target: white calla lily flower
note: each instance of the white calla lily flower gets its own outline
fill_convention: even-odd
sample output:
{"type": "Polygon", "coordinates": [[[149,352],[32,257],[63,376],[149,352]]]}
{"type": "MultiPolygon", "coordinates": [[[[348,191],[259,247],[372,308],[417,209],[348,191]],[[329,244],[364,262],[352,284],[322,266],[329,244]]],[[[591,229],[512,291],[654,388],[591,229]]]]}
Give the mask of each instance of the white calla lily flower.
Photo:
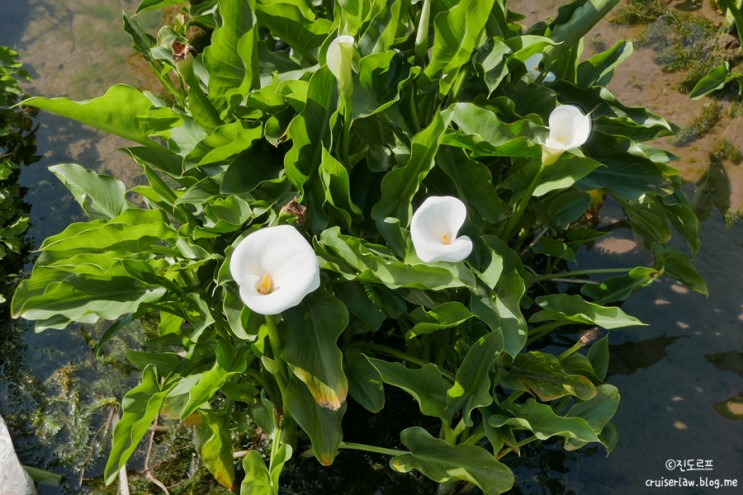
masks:
{"type": "MultiPolygon", "coordinates": [[[[542,71],[541,66],[543,59],[543,53],[536,53],[528,58],[524,61],[527,71],[527,78],[532,82],[536,81],[539,77],[542,71]]],[[[545,82],[552,82],[556,80],[555,75],[551,72],[547,72],[543,80],[545,82]]]]}
{"type": "Polygon", "coordinates": [[[334,39],[328,47],[326,54],[326,63],[328,68],[338,81],[339,91],[343,97],[347,99],[351,97],[353,90],[353,79],[352,68],[354,49],[354,37],[347,35],[343,35],[334,39]]]}
{"type": "Polygon", "coordinates": [[[297,229],[289,225],[280,225],[259,230],[248,235],[235,247],[230,262],[230,270],[233,278],[239,285],[241,299],[254,312],[265,315],[275,315],[300,303],[304,297],[318,288],[320,283],[319,263],[312,247],[297,229]]]}
{"type": "Polygon", "coordinates": [[[410,227],[411,237],[416,254],[420,260],[427,263],[437,261],[458,262],[463,260],[472,252],[472,241],[466,236],[457,237],[458,232],[464,223],[467,215],[466,207],[463,202],[456,198],[449,196],[433,196],[427,198],[413,214],[410,227]]]}
{"type": "Polygon", "coordinates": [[[542,159],[543,165],[549,165],[555,162],[563,152],[581,146],[587,141],[591,131],[591,121],[590,117],[584,114],[578,107],[571,105],[560,105],[553,110],[549,117],[549,135],[546,141],[542,147],[542,159]]]}

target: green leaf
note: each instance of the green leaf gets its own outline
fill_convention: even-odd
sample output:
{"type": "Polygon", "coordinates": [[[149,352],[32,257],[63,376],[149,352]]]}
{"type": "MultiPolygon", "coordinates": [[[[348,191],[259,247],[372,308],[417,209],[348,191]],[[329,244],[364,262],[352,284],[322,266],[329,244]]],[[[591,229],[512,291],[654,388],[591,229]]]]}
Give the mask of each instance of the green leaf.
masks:
{"type": "Polygon", "coordinates": [[[631,293],[638,289],[649,285],[660,277],[663,272],[653,268],[643,267],[636,267],[629,272],[624,276],[608,278],[597,285],[591,284],[586,284],[581,287],[581,293],[586,296],[592,298],[598,304],[604,304],[623,301],[628,298],[631,293]]]}
{"type": "Polygon", "coordinates": [[[88,252],[96,252],[120,250],[135,253],[146,251],[152,245],[175,237],[176,233],[169,225],[164,212],[157,210],[128,209],[118,216],[107,222],[101,220],[82,223],[74,223],[68,226],[62,233],[49,237],[41,244],[40,251],[63,251],[82,250],[88,252]]]}
{"type": "Polygon", "coordinates": [[[587,356],[596,375],[600,380],[604,380],[608,371],[609,361],[609,345],[608,343],[609,339],[607,335],[593,344],[588,351],[587,356]]]}
{"type": "Polygon", "coordinates": [[[212,34],[211,43],[204,51],[204,62],[209,74],[209,98],[220,111],[229,110],[246,98],[250,89],[259,86],[259,73],[257,48],[258,36],[257,22],[255,14],[255,0],[218,0],[218,11],[223,23],[212,34]]]}
{"type": "Polygon", "coordinates": [[[163,148],[152,139],[153,136],[167,135],[168,131],[180,123],[181,119],[174,111],[168,108],[154,108],[152,102],[140,91],[130,86],[118,84],[111,87],[104,96],[80,102],[76,102],[65,98],[52,98],[34,97],[24,101],[23,105],[29,106],[48,111],[138,143],[150,148],[163,148]]]}
{"type": "Polygon", "coordinates": [[[235,493],[238,488],[235,473],[232,443],[227,411],[201,410],[199,414],[199,421],[195,428],[194,443],[207,469],[219,483],[235,493]]]}
{"type": "Polygon", "coordinates": [[[542,309],[531,316],[530,322],[537,323],[546,321],[569,322],[598,326],[607,329],[613,329],[633,326],[644,325],[640,320],[625,313],[617,307],[607,307],[585,301],[580,295],[555,294],[536,297],[536,302],[542,309]]]}
{"type": "Polygon", "coordinates": [[[608,84],[612,78],[616,67],[631,55],[633,51],[633,45],[630,41],[620,40],[615,46],[610,49],[595,55],[583,62],[578,67],[578,85],[586,87],[596,85],[604,86],[608,84]]]}
{"type": "Polygon", "coordinates": [[[112,176],[100,175],[77,164],[70,163],[68,164],[60,164],[49,167],[50,171],[68,188],[86,213],[91,219],[102,218],[111,219],[123,213],[128,206],[125,198],[126,188],[124,184],[112,176]]]}
{"type": "Polygon", "coordinates": [[[113,432],[113,445],[105,469],[104,477],[107,484],[112,483],[117,477],[121,468],[125,465],[156,418],[168,390],[160,388],[156,370],[153,366],[147,366],[143,372],[142,382],[127,393],[122,400],[122,409],[123,413],[113,432]]]}
{"type": "Polygon", "coordinates": [[[284,165],[287,176],[294,186],[301,192],[305,184],[316,172],[321,162],[323,147],[330,147],[330,129],[329,124],[330,116],[335,112],[337,96],[336,82],[331,72],[326,68],[322,68],[313,74],[310,80],[305,108],[292,121],[286,133],[292,141],[292,148],[285,154],[284,165]]]}
{"type": "Polygon", "coordinates": [[[584,444],[590,442],[598,442],[600,438],[585,419],[578,417],[565,417],[557,415],[549,405],[541,404],[531,397],[523,405],[511,404],[505,406],[507,410],[513,417],[493,415],[487,418],[491,426],[499,427],[507,425],[519,430],[525,430],[533,432],[538,439],[545,440],[554,436],[562,437],[567,441],[576,440],[584,444]]]}
{"type": "Polygon", "coordinates": [[[222,340],[218,340],[216,350],[216,359],[212,368],[200,374],[199,378],[185,390],[177,386],[172,390],[170,396],[177,396],[185,393],[188,397],[188,401],[180,412],[179,417],[185,419],[210,400],[230,377],[244,372],[247,367],[247,347],[239,348],[234,345],[222,340]]]}
{"type": "Polygon", "coordinates": [[[362,58],[359,62],[359,74],[358,79],[360,84],[355,87],[352,97],[352,105],[353,119],[368,117],[383,111],[399,101],[405,85],[416,73],[412,72],[409,65],[402,54],[396,51],[389,51],[381,53],[375,53],[362,58]]]}
{"type": "Polygon", "coordinates": [[[222,125],[214,129],[212,133],[198,144],[188,155],[184,160],[184,170],[188,170],[197,166],[226,162],[231,160],[236,155],[252,146],[254,142],[260,139],[263,135],[263,129],[260,125],[252,127],[241,121],[222,125]]]}
{"type": "MultiPolygon", "coordinates": [[[[597,395],[593,398],[587,401],[578,402],[569,409],[566,416],[573,418],[580,418],[586,421],[596,434],[601,434],[618,409],[620,398],[619,390],[615,386],[608,384],[604,384],[597,387],[597,395]]],[[[577,438],[571,438],[566,440],[565,445],[566,451],[574,450],[581,447],[591,440],[577,438]]],[[[613,443],[607,441],[599,435],[599,440],[607,449],[607,453],[610,453],[613,448],[613,443]]]]}
{"type": "Polygon", "coordinates": [[[256,13],[261,24],[269,28],[272,34],[290,45],[297,53],[302,55],[311,64],[317,63],[316,50],[327,37],[331,30],[332,24],[328,19],[316,18],[310,7],[304,1],[280,0],[262,0],[258,3],[256,13]]]}
{"type": "Polygon", "coordinates": [[[368,358],[369,362],[374,366],[379,373],[384,383],[400,388],[410,394],[418,403],[421,411],[424,415],[441,418],[447,422],[451,417],[446,411],[447,391],[451,386],[445,379],[436,365],[429,363],[418,369],[409,369],[400,363],[381,360],[374,358],[368,358]]]}
{"type": "Polygon", "coordinates": [[[703,295],[708,295],[708,287],[706,281],[697,271],[692,260],[687,254],[672,248],[656,243],[652,243],[652,249],[656,264],[661,269],[663,269],[666,274],[680,281],[686,285],[691,289],[703,295]]]}
{"type": "Polygon", "coordinates": [[[344,354],[346,372],[349,382],[349,392],[353,399],[369,411],[373,413],[378,413],[383,409],[385,401],[384,390],[382,380],[378,371],[358,349],[352,348],[347,348],[344,354]]]}
{"type": "Polygon", "coordinates": [[[322,150],[322,160],[320,166],[320,175],[325,193],[325,200],[333,207],[333,211],[341,217],[346,227],[350,227],[353,217],[357,218],[363,213],[354,203],[351,197],[349,173],[345,166],[337,160],[323,147],[322,150]]]}
{"type": "Polygon", "coordinates": [[[394,217],[399,219],[401,224],[406,226],[412,214],[412,201],[421,184],[434,165],[434,159],[442,139],[444,132],[450,121],[451,112],[445,111],[436,115],[429,126],[416,134],[412,139],[410,158],[405,165],[387,173],[382,180],[381,187],[381,199],[374,206],[372,210],[372,217],[377,220],[382,220],[387,217],[394,217]]]}
{"type": "Polygon", "coordinates": [[[255,450],[251,450],[243,459],[242,463],[245,475],[240,487],[240,495],[278,495],[278,491],[272,486],[270,473],[262,457],[259,452],[255,450]]]}
{"type": "Polygon", "coordinates": [[[438,290],[446,288],[461,287],[474,284],[474,277],[463,263],[446,263],[424,264],[419,261],[415,264],[404,263],[398,260],[384,246],[365,243],[357,237],[342,235],[338,226],[323,231],[316,245],[316,252],[324,261],[322,267],[338,273],[346,279],[381,284],[392,289],[403,287],[438,290]]]}
{"type": "Polygon", "coordinates": [[[540,175],[538,184],[532,196],[538,197],[542,196],[552,191],[569,188],[579,180],[588,175],[597,168],[602,167],[602,164],[594,160],[573,155],[565,154],[555,163],[545,168],[540,175]]]}
{"type": "Polygon", "coordinates": [[[429,334],[439,330],[458,326],[473,317],[472,313],[462,304],[456,301],[448,301],[437,306],[429,311],[426,311],[420,307],[415,309],[410,315],[411,320],[416,324],[406,334],[406,338],[409,339],[425,334],[429,334]]]}
{"type": "Polygon", "coordinates": [[[493,455],[480,447],[462,444],[453,446],[444,441],[433,437],[421,427],[412,427],[401,431],[401,441],[411,451],[390,459],[390,467],[396,471],[405,473],[415,469],[434,481],[441,483],[452,481],[465,481],[476,485],[487,495],[493,495],[508,492],[514,485],[514,476],[510,469],[495,459],[493,455]]]}
{"type": "Polygon", "coordinates": [[[184,0],[142,0],[137,8],[136,13],[145,12],[151,10],[163,9],[163,8],[184,3],[184,0]]]}
{"type": "Polygon", "coordinates": [[[308,298],[302,305],[284,312],[283,317],[286,325],[281,326],[282,356],[289,365],[294,375],[306,384],[313,397],[319,405],[334,411],[338,410],[346,399],[348,391],[348,382],[343,369],[343,356],[336,344],[337,339],[346,328],[349,320],[348,312],[340,300],[328,295],[318,295],[308,298]]]}
{"type": "Polygon", "coordinates": [[[548,203],[546,207],[537,211],[537,216],[544,219],[545,223],[559,228],[563,228],[569,224],[581,218],[591,204],[592,199],[589,193],[573,190],[569,190],[557,195],[548,203]]]}
{"type": "Polygon", "coordinates": [[[489,333],[476,341],[470,348],[456,373],[455,383],[447,392],[447,405],[446,410],[448,415],[452,416],[461,410],[466,426],[473,426],[471,415],[472,411],[476,408],[489,406],[493,402],[491,372],[495,372],[495,365],[497,357],[503,349],[503,338],[501,333],[489,333]]]}
{"type": "Polygon", "coordinates": [[[450,9],[435,16],[434,21],[434,39],[431,59],[424,71],[424,76],[431,82],[440,81],[440,93],[445,94],[449,92],[461,67],[470,60],[474,51],[482,42],[481,38],[495,0],[462,0],[450,9]]]}
{"type": "Polygon", "coordinates": [[[502,386],[511,389],[529,391],[543,401],[551,401],[566,396],[574,396],[582,400],[588,400],[596,395],[596,389],[590,380],[584,376],[567,374],[556,356],[541,352],[529,352],[519,354],[508,369],[503,369],[500,375],[502,386]]]}
{"type": "Polygon", "coordinates": [[[504,339],[504,350],[514,358],[523,348],[527,339],[527,323],[521,311],[521,300],[526,291],[526,285],[524,281],[526,274],[519,255],[496,236],[484,236],[483,239],[496,263],[488,277],[480,276],[484,283],[479,283],[475,289],[471,291],[470,304],[470,311],[489,326],[491,332],[501,331],[504,339]]]}
{"type": "Polygon", "coordinates": [[[346,409],[345,401],[337,411],[319,405],[310,393],[308,387],[293,379],[288,385],[285,400],[288,412],[301,428],[307,433],[311,440],[313,453],[320,463],[325,466],[332,465],[343,437],[343,432],[341,424],[343,415],[346,409]]]}

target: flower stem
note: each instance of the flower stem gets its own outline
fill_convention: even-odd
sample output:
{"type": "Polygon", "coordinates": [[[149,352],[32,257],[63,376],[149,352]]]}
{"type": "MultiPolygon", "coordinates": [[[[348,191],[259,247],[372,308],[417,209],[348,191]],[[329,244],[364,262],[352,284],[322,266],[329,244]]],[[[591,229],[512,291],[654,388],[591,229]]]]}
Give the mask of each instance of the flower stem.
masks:
{"type": "Polygon", "coordinates": [[[342,97],[343,123],[342,150],[342,159],[346,167],[350,169],[350,128],[352,117],[352,104],[350,98],[342,97]]]}
{"type": "Polygon", "coordinates": [[[535,282],[540,282],[560,278],[564,278],[589,275],[619,273],[627,273],[634,269],[634,268],[607,268],[591,269],[572,271],[544,275],[536,277],[532,280],[535,282]]]}
{"type": "Polygon", "coordinates": [[[550,333],[555,329],[567,324],[569,322],[553,322],[535,328],[530,331],[528,339],[526,343],[527,346],[540,339],[550,333]]]}
{"type": "Polygon", "coordinates": [[[283,410],[283,400],[286,395],[286,367],[280,353],[281,345],[275,318],[269,315],[265,315],[265,319],[268,336],[274,360],[278,368],[277,372],[274,376],[280,391],[283,410]]]}
{"type": "Polygon", "coordinates": [[[396,449],[392,449],[374,446],[370,445],[347,442],[340,442],[339,448],[343,449],[356,450],[387,455],[394,456],[398,456],[409,452],[396,449]]]}
{"type": "Polygon", "coordinates": [[[508,241],[512,234],[512,231],[517,227],[532,196],[537,187],[541,175],[544,168],[540,162],[539,167],[531,182],[521,198],[511,216],[505,226],[502,237],[503,241],[508,241]]]}

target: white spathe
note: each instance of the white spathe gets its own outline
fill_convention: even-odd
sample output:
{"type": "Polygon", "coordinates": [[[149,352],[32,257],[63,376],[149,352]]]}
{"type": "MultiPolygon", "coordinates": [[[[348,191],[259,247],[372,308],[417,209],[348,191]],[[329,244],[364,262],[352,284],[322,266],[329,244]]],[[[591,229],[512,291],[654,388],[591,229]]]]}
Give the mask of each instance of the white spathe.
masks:
{"type": "Polygon", "coordinates": [[[590,117],[584,114],[578,107],[571,105],[560,105],[553,110],[549,117],[549,135],[546,141],[542,147],[542,159],[543,165],[549,165],[555,162],[564,151],[579,147],[587,141],[591,131],[591,121],[590,117]]]}
{"type": "MultiPolygon", "coordinates": [[[[527,71],[527,78],[532,82],[536,81],[539,77],[541,73],[541,66],[543,59],[543,53],[536,53],[528,58],[524,61],[527,71]]],[[[543,80],[545,82],[552,82],[556,80],[555,75],[551,72],[547,72],[543,80]]]]}
{"type": "Polygon", "coordinates": [[[454,197],[448,196],[430,196],[418,208],[413,215],[410,227],[411,237],[416,254],[420,260],[427,263],[439,261],[456,262],[464,260],[472,252],[472,241],[466,236],[456,237],[459,230],[465,222],[467,213],[466,207],[462,201],[454,197]]]}
{"type": "Polygon", "coordinates": [[[0,495],[36,495],[36,490],[33,482],[20,463],[16,455],[8,429],[2,417],[0,415],[0,495]]]}
{"type": "Polygon", "coordinates": [[[239,285],[241,299],[254,312],[265,315],[275,315],[300,303],[304,297],[319,287],[320,283],[319,265],[316,254],[309,243],[295,227],[288,225],[280,225],[259,230],[248,235],[235,247],[230,262],[230,270],[233,278],[239,285]]]}
{"type": "Polygon", "coordinates": [[[343,35],[334,39],[328,47],[326,54],[326,63],[328,68],[338,81],[339,91],[344,98],[350,98],[353,91],[353,78],[352,69],[354,49],[354,37],[347,35],[343,35]]]}

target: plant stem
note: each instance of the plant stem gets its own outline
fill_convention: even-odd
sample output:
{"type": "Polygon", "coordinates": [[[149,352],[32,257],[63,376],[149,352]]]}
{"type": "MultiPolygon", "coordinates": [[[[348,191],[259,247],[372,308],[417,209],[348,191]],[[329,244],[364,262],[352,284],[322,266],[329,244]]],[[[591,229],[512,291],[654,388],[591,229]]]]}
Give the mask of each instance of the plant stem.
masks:
{"type": "Polygon", "coordinates": [[[274,376],[280,391],[283,410],[283,399],[286,395],[286,369],[280,354],[281,346],[276,323],[275,316],[265,315],[265,319],[270,345],[272,350],[273,358],[279,368],[277,373],[274,376]]]}
{"type": "MultiPolygon", "coordinates": [[[[517,443],[518,447],[522,447],[539,439],[535,436],[534,436],[527,438],[517,443]]],[[[496,456],[496,460],[499,460],[509,453],[515,451],[510,447],[502,451],[496,456]]]]}
{"type": "Polygon", "coordinates": [[[346,167],[350,169],[350,128],[352,117],[352,104],[350,98],[348,99],[342,97],[343,123],[342,150],[342,159],[346,167]]]}
{"type": "Polygon", "coordinates": [[[634,269],[634,268],[607,268],[591,269],[572,271],[544,275],[536,277],[532,280],[535,282],[539,282],[559,278],[563,278],[598,274],[627,273],[634,269]]]}
{"type": "Polygon", "coordinates": [[[274,432],[274,437],[272,441],[271,448],[269,463],[269,472],[273,472],[274,467],[278,451],[281,446],[281,440],[282,434],[281,421],[277,421],[275,425],[274,432]]]}
{"type": "Polygon", "coordinates": [[[570,322],[553,322],[537,327],[536,327],[529,332],[529,336],[527,340],[526,345],[527,346],[547,335],[555,329],[560,327],[569,323],[570,322]]]}
{"type": "Polygon", "coordinates": [[[539,168],[525,192],[523,196],[520,199],[513,213],[509,219],[505,227],[501,237],[506,243],[511,236],[513,230],[517,227],[532,196],[537,187],[541,175],[544,168],[540,162],[539,168]]]}
{"type": "Polygon", "coordinates": [[[356,450],[368,452],[381,454],[385,455],[396,456],[408,453],[409,452],[396,449],[392,449],[374,446],[370,445],[347,442],[340,442],[339,448],[343,449],[356,450]]]}

